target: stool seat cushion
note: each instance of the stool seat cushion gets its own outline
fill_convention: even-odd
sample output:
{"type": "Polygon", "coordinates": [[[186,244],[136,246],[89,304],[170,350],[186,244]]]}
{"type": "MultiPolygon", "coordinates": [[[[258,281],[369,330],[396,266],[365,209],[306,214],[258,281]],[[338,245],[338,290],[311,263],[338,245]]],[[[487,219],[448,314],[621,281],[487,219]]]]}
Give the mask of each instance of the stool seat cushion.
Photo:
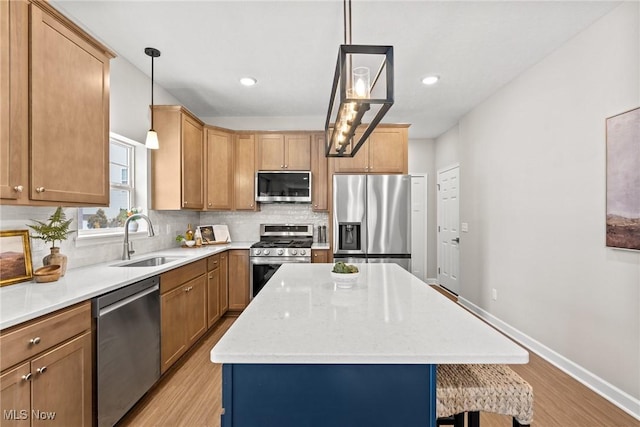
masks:
{"type": "Polygon", "coordinates": [[[533,417],[533,388],[516,373],[506,365],[477,364],[468,364],[452,365],[442,364],[437,366],[437,418],[445,417],[464,412],[482,411],[512,416],[521,424],[526,425],[531,424],[533,417]]]}

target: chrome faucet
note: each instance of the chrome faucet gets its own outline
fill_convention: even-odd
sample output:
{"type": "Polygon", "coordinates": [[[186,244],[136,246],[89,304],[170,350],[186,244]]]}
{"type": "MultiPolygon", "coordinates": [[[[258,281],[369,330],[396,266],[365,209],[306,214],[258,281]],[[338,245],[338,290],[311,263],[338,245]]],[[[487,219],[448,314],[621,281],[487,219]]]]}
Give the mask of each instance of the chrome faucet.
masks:
{"type": "Polygon", "coordinates": [[[148,236],[151,237],[156,236],[150,219],[146,215],[139,213],[137,213],[132,215],[127,218],[124,224],[125,233],[124,238],[122,260],[130,260],[130,255],[136,252],[132,248],[131,243],[133,242],[129,242],[129,236],[128,225],[130,221],[142,218],[147,222],[148,226],[148,236]]]}

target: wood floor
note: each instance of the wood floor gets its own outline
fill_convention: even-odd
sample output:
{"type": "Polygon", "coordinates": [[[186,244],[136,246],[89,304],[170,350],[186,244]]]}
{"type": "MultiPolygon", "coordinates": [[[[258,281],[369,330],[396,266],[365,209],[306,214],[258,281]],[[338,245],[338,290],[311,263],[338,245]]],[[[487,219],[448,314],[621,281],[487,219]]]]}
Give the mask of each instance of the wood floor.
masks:
{"type": "MultiPolygon", "coordinates": [[[[221,366],[212,364],[209,359],[210,350],[231,325],[236,318],[229,317],[224,319],[206,336],[178,363],[181,364],[164,377],[119,423],[117,427],[132,426],[202,427],[207,426],[216,427],[220,426],[221,400],[221,366]]],[[[534,422],[531,426],[544,427],[640,427],[640,422],[635,419],[533,353],[530,353],[530,362],[526,365],[512,365],[512,368],[533,386],[535,399],[534,406],[534,422]]],[[[481,413],[481,427],[512,427],[510,417],[481,413]]],[[[278,427],[276,426],[255,426],[259,427],[278,427]]]]}

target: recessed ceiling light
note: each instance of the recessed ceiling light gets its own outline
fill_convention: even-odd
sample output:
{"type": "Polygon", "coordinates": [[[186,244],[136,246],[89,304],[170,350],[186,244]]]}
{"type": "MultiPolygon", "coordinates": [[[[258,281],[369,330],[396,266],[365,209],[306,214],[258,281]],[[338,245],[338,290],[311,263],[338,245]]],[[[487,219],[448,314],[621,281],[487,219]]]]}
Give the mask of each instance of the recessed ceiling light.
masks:
{"type": "Polygon", "coordinates": [[[252,86],[256,84],[258,80],[252,77],[244,77],[240,79],[240,83],[245,86],[252,86]]]}
{"type": "Polygon", "coordinates": [[[427,76],[422,79],[422,83],[426,85],[432,85],[438,82],[440,78],[439,76],[433,75],[431,76],[427,76]]]}

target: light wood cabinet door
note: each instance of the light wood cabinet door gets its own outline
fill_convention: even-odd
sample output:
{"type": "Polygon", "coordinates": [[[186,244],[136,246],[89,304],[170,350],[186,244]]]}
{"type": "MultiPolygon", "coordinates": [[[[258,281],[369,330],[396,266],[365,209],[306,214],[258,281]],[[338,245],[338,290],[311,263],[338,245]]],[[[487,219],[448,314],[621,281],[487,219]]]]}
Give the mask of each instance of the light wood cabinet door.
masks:
{"type": "Polygon", "coordinates": [[[243,310],[249,304],[249,250],[231,250],[229,253],[229,310],[243,310]]]}
{"type": "Polygon", "coordinates": [[[190,209],[204,209],[204,204],[203,177],[204,167],[203,144],[203,125],[184,113],[182,116],[182,207],[190,209]]]}
{"type": "Polygon", "coordinates": [[[185,322],[187,342],[187,348],[191,347],[207,330],[207,275],[202,275],[188,282],[183,286],[186,287],[186,322],[185,322]]]}
{"type": "Polygon", "coordinates": [[[88,332],[42,355],[31,362],[32,411],[31,416],[32,426],[83,426],[90,427],[92,423],[92,344],[91,333],[88,332]]]}
{"type": "Polygon", "coordinates": [[[255,139],[253,134],[238,134],[234,146],[234,163],[235,169],[234,184],[234,210],[256,210],[255,195],[255,139]]]}
{"type": "Polygon", "coordinates": [[[220,271],[220,267],[208,272],[207,279],[207,327],[210,328],[214,325],[221,316],[220,311],[220,271]]]}
{"type": "Polygon", "coordinates": [[[307,134],[259,134],[257,140],[257,169],[270,171],[279,170],[302,170],[309,171],[311,166],[311,137],[307,134]]]}
{"type": "Polygon", "coordinates": [[[159,141],[159,150],[150,150],[151,158],[151,175],[152,209],[160,210],[202,209],[204,205],[204,182],[203,177],[204,167],[204,124],[184,107],[171,105],[155,105],[153,109],[154,125],[159,141]]]}
{"type": "Polygon", "coordinates": [[[233,179],[234,175],[233,160],[233,134],[214,129],[206,128],[206,160],[207,160],[205,173],[206,179],[206,209],[211,210],[231,210],[233,207],[233,190],[234,186],[233,179]]]}
{"type": "Polygon", "coordinates": [[[229,300],[228,296],[229,290],[229,283],[228,272],[229,268],[228,261],[228,256],[227,252],[220,253],[219,281],[220,279],[219,294],[220,316],[222,316],[228,311],[229,305],[229,300]]]}
{"type": "Polygon", "coordinates": [[[30,118],[31,135],[30,160],[30,182],[29,193],[32,200],[62,203],[83,203],[89,205],[109,205],[109,57],[56,18],[44,10],[37,3],[32,3],[30,9],[30,99],[31,103],[30,118]]]}
{"type": "Polygon", "coordinates": [[[182,285],[172,290],[161,295],[161,372],[164,373],[186,350],[186,330],[185,326],[186,318],[186,291],[182,285]]]}
{"type": "Polygon", "coordinates": [[[328,250],[324,250],[320,249],[322,250],[312,250],[312,263],[325,263],[329,262],[329,252],[328,250]]]}
{"type": "Polygon", "coordinates": [[[7,371],[0,376],[0,408],[2,419],[2,426],[9,427],[30,426],[31,412],[31,382],[30,380],[32,376],[29,361],[15,368],[7,371]]]}
{"type": "MultiPolygon", "coordinates": [[[[367,173],[369,165],[369,139],[360,148],[354,157],[336,158],[330,158],[333,162],[333,170],[337,173],[367,173]]],[[[353,139],[353,145],[357,142],[362,134],[361,132],[357,132],[353,139]]]]}
{"type": "Polygon", "coordinates": [[[28,71],[28,3],[21,1],[1,1],[0,6],[0,199],[17,201],[28,200],[28,176],[27,172],[28,150],[28,104],[29,100],[28,71]]]}
{"type": "Polygon", "coordinates": [[[327,198],[328,194],[328,164],[327,157],[325,157],[325,139],[324,134],[313,135],[311,159],[312,183],[312,211],[328,211],[328,202],[327,198]]]}
{"type": "Polygon", "coordinates": [[[257,138],[257,166],[258,164],[257,170],[268,170],[266,171],[281,170],[285,168],[285,139],[283,134],[259,134],[257,138]]]}
{"type": "Polygon", "coordinates": [[[285,135],[284,156],[284,169],[296,171],[297,170],[307,171],[311,169],[311,135],[290,135],[285,135]]]}
{"type": "Polygon", "coordinates": [[[404,174],[408,173],[408,161],[406,128],[392,128],[386,129],[376,129],[367,142],[369,146],[369,164],[368,173],[374,173],[404,174]]]}

